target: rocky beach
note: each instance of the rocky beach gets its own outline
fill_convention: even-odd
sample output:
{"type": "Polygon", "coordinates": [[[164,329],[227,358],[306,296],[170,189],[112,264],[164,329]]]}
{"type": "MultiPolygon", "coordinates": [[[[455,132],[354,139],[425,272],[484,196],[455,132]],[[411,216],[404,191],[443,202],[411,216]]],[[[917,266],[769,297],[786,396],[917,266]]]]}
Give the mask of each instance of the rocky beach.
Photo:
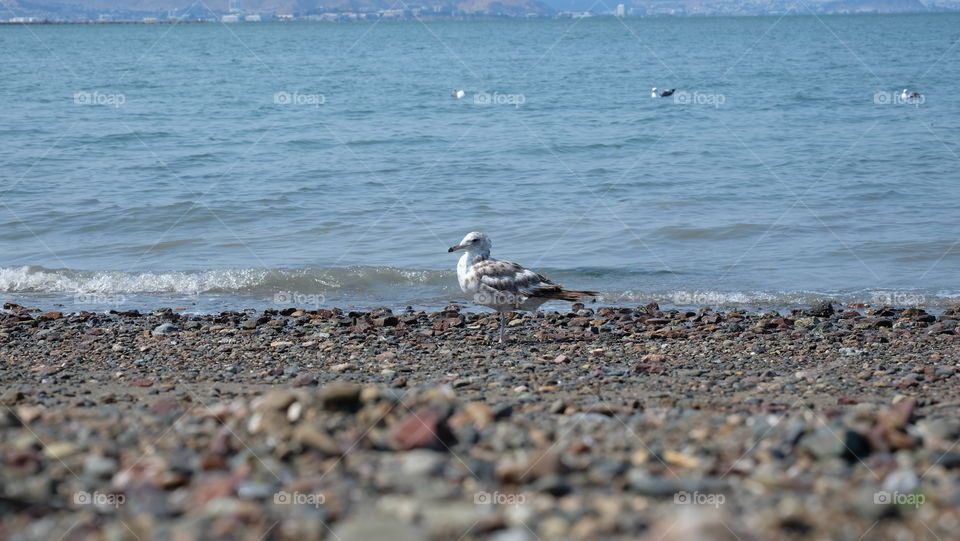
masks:
{"type": "Polygon", "coordinates": [[[959,308],[932,314],[918,309],[821,304],[784,312],[666,310],[654,305],[620,308],[575,306],[570,313],[514,314],[505,345],[496,344],[497,317],[452,306],[441,312],[283,309],[198,315],[168,308],[151,312],[60,313],[6,304],[0,318],[0,538],[21,540],[274,539],[372,540],[737,539],[951,539],[960,528],[959,308]]]}

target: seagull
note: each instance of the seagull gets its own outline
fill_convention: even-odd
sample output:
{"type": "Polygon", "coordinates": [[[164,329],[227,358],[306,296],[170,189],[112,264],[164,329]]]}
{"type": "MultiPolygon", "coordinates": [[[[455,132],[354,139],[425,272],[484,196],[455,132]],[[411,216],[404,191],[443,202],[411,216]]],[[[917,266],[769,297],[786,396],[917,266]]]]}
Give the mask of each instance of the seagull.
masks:
{"type": "Polygon", "coordinates": [[[463,90],[455,90],[451,93],[451,97],[453,97],[457,99],[463,98],[465,95],[465,91],[463,90]]]}
{"type": "Polygon", "coordinates": [[[447,252],[465,251],[458,262],[457,269],[459,285],[464,293],[472,294],[475,303],[492,308],[498,312],[500,317],[499,343],[503,343],[505,338],[506,312],[514,310],[535,311],[541,305],[549,300],[562,300],[574,302],[584,297],[598,297],[599,293],[591,291],[568,290],[539,274],[513,262],[496,260],[490,257],[492,243],[486,234],[479,232],[471,232],[466,235],[460,243],[450,247],[447,252]]]}
{"type": "Polygon", "coordinates": [[[922,94],[918,92],[908,92],[908,89],[904,88],[900,96],[901,100],[905,101],[909,100],[922,98],[922,94]]]}
{"type": "Polygon", "coordinates": [[[672,95],[676,90],[676,88],[669,89],[658,93],[657,89],[655,86],[651,91],[651,98],[666,97],[672,95]]]}

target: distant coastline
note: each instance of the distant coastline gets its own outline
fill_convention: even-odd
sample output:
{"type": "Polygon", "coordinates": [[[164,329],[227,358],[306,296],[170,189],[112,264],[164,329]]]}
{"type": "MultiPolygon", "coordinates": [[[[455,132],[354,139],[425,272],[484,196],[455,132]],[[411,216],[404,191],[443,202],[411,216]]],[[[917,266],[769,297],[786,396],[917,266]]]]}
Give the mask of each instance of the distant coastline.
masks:
{"type": "Polygon", "coordinates": [[[559,20],[568,19],[667,19],[729,17],[796,17],[811,16],[904,15],[954,14],[960,12],[959,7],[952,9],[946,8],[934,11],[875,12],[871,11],[853,12],[814,12],[728,13],[724,12],[684,14],[652,14],[619,16],[605,13],[597,14],[558,13],[550,15],[518,16],[488,14],[445,16],[429,15],[405,17],[379,17],[373,14],[339,13],[337,17],[284,19],[272,18],[254,21],[226,21],[215,18],[190,19],[186,18],[147,18],[104,20],[82,19],[52,19],[16,18],[0,21],[0,26],[41,25],[153,25],[176,24],[230,24],[234,25],[274,23],[285,24],[294,24],[387,21],[451,21],[521,19],[559,20]]]}
{"type": "Polygon", "coordinates": [[[303,22],[334,22],[410,20],[589,19],[736,17],[809,15],[924,14],[960,12],[960,0],[815,0],[799,3],[794,0],[621,0],[599,4],[581,0],[434,0],[430,2],[405,4],[400,8],[384,0],[329,0],[322,2],[231,0],[228,6],[215,9],[203,6],[184,7],[180,0],[156,0],[146,8],[140,4],[105,4],[97,0],[78,0],[70,4],[39,2],[5,4],[0,24],[141,24],[303,22]]]}

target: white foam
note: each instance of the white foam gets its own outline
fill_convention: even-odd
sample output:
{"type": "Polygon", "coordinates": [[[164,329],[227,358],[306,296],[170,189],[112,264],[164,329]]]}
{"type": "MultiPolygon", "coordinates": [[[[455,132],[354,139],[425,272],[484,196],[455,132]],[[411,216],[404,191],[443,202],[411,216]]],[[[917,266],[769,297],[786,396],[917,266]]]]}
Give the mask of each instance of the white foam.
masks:
{"type": "Polygon", "coordinates": [[[82,271],[56,270],[22,266],[24,267],[0,268],[0,291],[23,293],[72,293],[81,292],[110,294],[115,293],[160,293],[193,295],[206,292],[221,291],[237,291],[251,288],[264,283],[268,271],[250,270],[212,270],[191,272],[173,271],[160,271],[137,273],[114,271],[82,271]]]}
{"type": "Polygon", "coordinates": [[[450,272],[397,269],[386,267],[358,267],[327,269],[226,269],[217,270],[129,272],[108,270],[104,271],[81,271],[23,266],[0,268],[0,292],[13,293],[103,293],[196,295],[206,293],[235,293],[292,290],[323,292],[337,290],[345,287],[368,288],[386,284],[415,285],[441,285],[451,283],[450,272]]]}

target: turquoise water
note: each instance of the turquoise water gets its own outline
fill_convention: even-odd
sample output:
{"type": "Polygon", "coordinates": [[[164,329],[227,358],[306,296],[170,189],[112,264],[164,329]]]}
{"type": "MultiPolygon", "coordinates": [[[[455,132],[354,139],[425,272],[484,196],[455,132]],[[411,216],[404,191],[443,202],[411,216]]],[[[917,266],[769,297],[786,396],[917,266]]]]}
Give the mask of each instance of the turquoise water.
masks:
{"type": "Polygon", "coordinates": [[[0,26],[0,165],[0,287],[4,300],[82,308],[181,303],[201,310],[278,304],[436,306],[462,299],[446,248],[471,230],[483,230],[494,240],[494,256],[530,265],[570,287],[599,289],[613,305],[656,300],[666,303],[788,305],[825,293],[844,300],[941,306],[957,299],[960,138],[960,15],[938,15],[598,20],[522,20],[328,24],[0,26]],[[671,98],[650,99],[650,87],[679,89],[671,98]],[[915,104],[898,101],[903,87],[924,94],[915,104]]]}

